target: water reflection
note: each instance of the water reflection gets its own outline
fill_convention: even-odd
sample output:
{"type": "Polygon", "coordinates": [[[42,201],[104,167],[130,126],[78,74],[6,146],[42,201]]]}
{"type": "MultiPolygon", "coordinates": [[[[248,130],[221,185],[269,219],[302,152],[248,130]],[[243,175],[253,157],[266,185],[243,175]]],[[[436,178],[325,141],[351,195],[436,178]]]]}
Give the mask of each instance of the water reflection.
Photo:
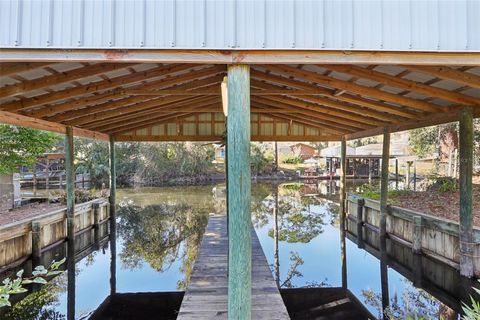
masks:
{"type": "MultiPolygon", "coordinates": [[[[366,229],[355,232],[340,227],[338,208],[338,188],[336,180],[313,183],[252,184],[252,221],[272,270],[273,275],[292,314],[298,319],[320,314],[318,306],[336,302],[341,312],[355,311],[356,319],[366,318],[370,314],[381,318],[384,309],[391,319],[402,319],[414,314],[429,319],[457,319],[460,311],[460,299],[465,299],[470,282],[462,282],[457,271],[423,256],[416,259],[409,248],[387,241],[382,251],[377,233],[366,229]]],[[[142,301],[149,301],[160,309],[148,308],[146,303],[141,308],[149,315],[164,313],[166,318],[171,318],[171,309],[178,307],[189,279],[207,221],[209,212],[225,212],[225,185],[219,184],[207,186],[127,189],[118,191],[118,204],[112,224],[105,223],[97,230],[90,230],[75,237],[75,268],[69,267],[67,272],[54,279],[46,286],[35,288],[27,298],[16,304],[7,313],[0,311],[0,319],[67,319],[68,317],[101,319],[105,314],[117,318],[124,307],[140,308],[142,301]],[[172,297],[171,304],[161,305],[159,301],[165,301],[172,297]]],[[[41,263],[46,266],[54,259],[58,260],[67,255],[67,243],[44,252],[41,263]]],[[[32,269],[30,261],[21,267],[32,269]]]]}

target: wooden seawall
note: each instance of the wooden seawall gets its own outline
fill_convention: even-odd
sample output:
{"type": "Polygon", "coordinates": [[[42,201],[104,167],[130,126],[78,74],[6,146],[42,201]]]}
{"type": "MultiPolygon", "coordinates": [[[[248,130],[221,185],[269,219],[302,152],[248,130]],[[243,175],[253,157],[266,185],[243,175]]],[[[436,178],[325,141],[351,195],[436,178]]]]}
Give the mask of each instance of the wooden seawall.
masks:
{"type": "MultiPolygon", "coordinates": [[[[411,248],[414,252],[423,254],[427,256],[450,266],[459,270],[459,247],[460,243],[459,236],[459,224],[453,221],[406,209],[394,206],[388,206],[387,227],[387,233],[390,239],[411,248]]],[[[378,201],[363,198],[350,194],[347,200],[347,225],[348,229],[358,236],[358,231],[364,227],[373,231],[378,235],[380,220],[380,205],[378,201]]],[[[474,227],[474,257],[480,257],[480,229],[474,227]]],[[[474,266],[475,275],[480,278],[480,259],[474,259],[474,266]]]]}
{"type": "MultiPolygon", "coordinates": [[[[178,316],[177,320],[204,319],[227,319],[228,265],[227,217],[211,215],[204,235],[200,249],[178,316]]],[[[266,259],[255,231],[252,226],[252,319],[290,319],[266,259]]]]}
{"type": "MultiPolygon", "coordinates": [[[[34,255],[40,256],[41,252],[64,241],[67,236],[66,207],[34,218],[29,218],[6,225],[0,226],[0,271],[20,264],[27,259],[34,255]]],[[[97,226],[109,218],[109,205],[107,199],[98,199],[83,203],[75,206],[75,233],[78,234],[97,226]]]]}

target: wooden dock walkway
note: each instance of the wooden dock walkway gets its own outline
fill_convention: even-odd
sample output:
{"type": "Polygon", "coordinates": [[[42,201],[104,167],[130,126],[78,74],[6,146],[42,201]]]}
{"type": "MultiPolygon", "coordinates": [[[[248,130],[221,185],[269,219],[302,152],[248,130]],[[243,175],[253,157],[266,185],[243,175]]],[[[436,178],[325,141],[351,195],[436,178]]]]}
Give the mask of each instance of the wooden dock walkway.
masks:
{"type": "MultiPolygon", "coordinates": [[[[204,319],[227,319],[228,271],[228,253],[227,220],[226,215],[211,215],[204,235],[200,249],[178,316],[177,320],[204,319]]],[[[252,319],[290,319],[287,311],[275,282],[255,231],[252,226],[252,319]]]]}

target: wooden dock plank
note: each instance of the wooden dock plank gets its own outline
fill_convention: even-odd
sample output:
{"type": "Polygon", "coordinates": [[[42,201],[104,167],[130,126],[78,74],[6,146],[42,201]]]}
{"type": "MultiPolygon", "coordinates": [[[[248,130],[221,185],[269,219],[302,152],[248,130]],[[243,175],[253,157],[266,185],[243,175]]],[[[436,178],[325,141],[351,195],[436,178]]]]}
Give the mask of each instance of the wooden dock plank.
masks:
{"type": "MultiPolygon", "coordinates": [[[[199,252],[178,316],[177,320],[204,319],[227,319],[228,285],[228,253],[227,220],[226,215],[211,215],[203,238],[199,252]]],[[[290,319],[282,299],[255,231],[252,226],[252,319],[290,319]]]]}

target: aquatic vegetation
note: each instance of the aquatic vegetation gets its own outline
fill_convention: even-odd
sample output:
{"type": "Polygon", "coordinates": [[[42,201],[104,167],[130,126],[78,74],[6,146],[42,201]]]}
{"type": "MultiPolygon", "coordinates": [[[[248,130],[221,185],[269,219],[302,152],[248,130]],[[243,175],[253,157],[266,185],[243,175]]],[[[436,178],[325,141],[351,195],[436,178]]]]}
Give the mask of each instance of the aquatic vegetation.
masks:
{"type": "MultiPolygon", "coordinates": [[[[463,303],[463,304],[462,308],[465,314],[462,318],[462,320],[475,320],[480,319],[480,301],[471,296],[470,299],[470,305],[463,303]]],[[[473,288],[478,295],[480,295],[480,289],[474,288],[473,288]]],[[[478,280],[479,282],[480,284],[480,280],[478,280]]]]}
{"type": "Polygon", "coordinates": [[[32,277],[23,277],[24,271],[23,269],[17,272],[15,279],[8,278],[4,279],[3,284],[0,288],[0,308],[2,307],[11,306],[10,297],[11,295],[24,293],[28,291],[25,287],[25,285],[32,284],[47,284],[46,278],[49,277],[55,276],[63,272],[57,269],[65,262],[66,258],[64,258],[58,262],[54,261],[52,262],[48,269],[41,265],[36,267],[32,273],[32,277]]]}

